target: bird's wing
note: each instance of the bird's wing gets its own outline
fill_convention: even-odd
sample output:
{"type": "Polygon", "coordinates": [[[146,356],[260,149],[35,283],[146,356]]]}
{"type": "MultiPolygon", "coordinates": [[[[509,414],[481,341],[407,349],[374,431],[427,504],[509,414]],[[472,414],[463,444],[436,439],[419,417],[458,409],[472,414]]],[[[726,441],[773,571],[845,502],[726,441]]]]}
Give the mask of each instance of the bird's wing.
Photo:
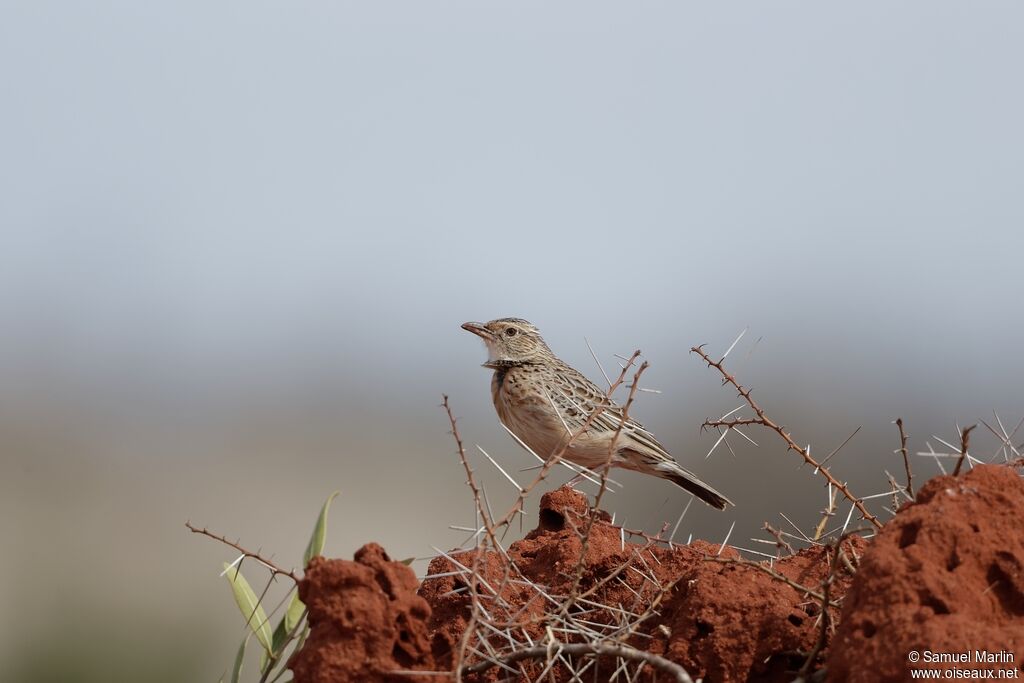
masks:
{"type": "Polygon", "coordinates": [[[582,427],[590,415],[600,406],[605,406],[591,423],[590,429],[601,432],[613,432],[620,431],[621,435],[643,447],[653,458],[674,462],[676,461],[655,438],[653,434],[637,421],[630,417],[624,417],[623,408],[607,397],[607,392],[601,389],[582,374],[567,365],[563,365],[554,375],[555,381],[551,398],[567,427],[574,433],[582,427]]]}

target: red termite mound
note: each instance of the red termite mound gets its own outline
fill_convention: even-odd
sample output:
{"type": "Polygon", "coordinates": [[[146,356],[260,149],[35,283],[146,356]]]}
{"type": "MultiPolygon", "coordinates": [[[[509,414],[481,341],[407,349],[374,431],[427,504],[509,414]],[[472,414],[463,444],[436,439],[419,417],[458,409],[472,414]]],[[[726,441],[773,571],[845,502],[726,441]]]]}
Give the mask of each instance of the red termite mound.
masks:
{"type": "Polygon", "coordinates": [[[392,673],[399,670],[433,669],[427,629],[430,607],[416,592],[418,583],[412,569],[398,562],[393,562],[379,545],[371,543],[359,550],[352,561],[316,557],[311,561],[299,586],[299,595],[307,608],[310,634],[304,646],[289,662],[295,681],[310,683],[340,683],[438,680],[392,673]]]}
{"type": "Polygon", "coordinates": [[[954,666],[961,671],[1018,668],[1017,677],[1024,678],[1024,556],[1024,482],[1011,467],[979,465],[962,477],[944,476],[930,480],[918,494],[915,502],[907,505],[882,529],[864,557],[846,601],[828,662],[829,681],[910,681],[912,668],[952,670],[950,663],[928,663],[926,653],[970,653],[970,661],[954,666]],[[1015,653],[1016,662],[979,663],[974,651],[1015,653]],[[922,659],[914,665],[908,661],[912,652],[922,659]]]}
{"type": "MultiPolygon", "coordinates": [[[[789,681],[818,637],[815,625],[819,604],[799,591],[755,567],[722,562],[739,556],[728,547],[719,555],[719,546],[702,541],[672,548],[624,542],[619,528],[599,519],[591,530],[579,592],[597,589],[589,598],[594,605],[633,605],[638,594],[651,602],[660,591],[641,574],[647,571],[664,590],[657,612],[642,624],[640,634],[628,644],[680,663],[691,676],[713,681],[789,681]],[[601,582],[624,566],[634,566],[641,571],[619,571],[620,581],[601,582]]],[[[542,497],[539,527],[508,548],[508,555],[526,579],[542,586],[550,596],[569,593],[582,547],[578,532],[589,513],[585,495],[564,487],[542,497]]],[[[433,608],[431,623],[434,655],[438,665],[449,668],[469,618],[469,597],[455,591],[466,586],[466,576],[453,575],[426,581],[420,591],[433,608]]],[[[801,585],[815,588],[827,575],[830,568],[821,548],[812,548],[775,562],[775,571],[801,585]]],[[[522,625],[535,639],[543,638],[543,601],[537,600],[535,591],[513,584],[502,595],[513,606],[526,608],[521,618],[522,625]]],[[[505,566],[500,557],[489,553],[479,568],[479,575],[491,586],[501,585],[505,566]]],[[[451,573],[458,568],[443,556],[431,562],[429,574],[451,573]]],[[[840,571],[832,595],[841,596],[849,583],[849,573],[840,571]]],[[[494,668],[467,681],[503,679],[508,673],[494,668]]],[[[861,551],[866,543],[858,537],[843,544],[848,551],[861,551]]],[[[463,566],[472,565],[472,552],[452,556],[463,566]]],[[[588,620],[613,619],[615,615],[596,610],[588,620]]],[[[556,680],[570,680],[568,673],[555,671],[556,680]]],[[[609,676],[615,666],[604,668],[609,676]]]]}
{"type": "MultiPolygon", "coordinates": [[[[1024,660],[1024,483],[1012,468],[981,465],[962,477],[939,477],[926,484],[913,504],[906,504],[871,544],[857,537],[843,543],[850,566],[839,563],[829,597],[843,603],[836,632],[825,644],[828,681],[910,681],[909,652],[1007,651],[1024,660]]],[[[775,577],[757,567],[729,562],[736,551],[701,541],[674,547],[624,541],[621,530],[599,517],[590,534],[578,590],[589,599],[587,621],[613,623],[618,605],[640,613],[656,602],[656,607],[627,644],[680,664],[693,677],[712,682],[792,681],[819,638],[820,601],[779,578],[817,591],[830,571],[827,552],[816,546],[774,562],[775,577]]],[[[299,589],[309,609],[310,638],[290,663],[296,683],[325,683],[329,681],[444,681],[436,672],[450,670],[470,616],[469,580],[462,568],[473,566],[473,551],[454,552],[431,562],[429,574],[440,575],[418,586],[413,573],[372,543],[357,553],[355,562],[314,559],[299,589]]],[[[487,552],[476,565],[479,581],[495,589],[516,616],[516,632],[540,642],[550,621],[544,610],[552,608],[527,581],[553,596],[570,593],[582,547],[578,531],[591,513],[584,495],[565,487],[543,496],[538,527],[507,551],[525,581],[505,582],[505,558],[487,552]]],[[[462,677],[469,683],[507,679],[509,672],[495,667],[462,677]]],[[[542,672],[543,662],[523,661],[515,664],[525,682],[542,672]]],[[[600,681],[608,680],[614,667],[610,661],[600,667],[600,681]]],[[[572,678],[557,666],[550,674],[559,682],[572,678]]],[[[559,633],[560,640],[572,642],[572,635],[559,633]]],[[[652,680],[663,680],[648,668],[652,680]]]]}

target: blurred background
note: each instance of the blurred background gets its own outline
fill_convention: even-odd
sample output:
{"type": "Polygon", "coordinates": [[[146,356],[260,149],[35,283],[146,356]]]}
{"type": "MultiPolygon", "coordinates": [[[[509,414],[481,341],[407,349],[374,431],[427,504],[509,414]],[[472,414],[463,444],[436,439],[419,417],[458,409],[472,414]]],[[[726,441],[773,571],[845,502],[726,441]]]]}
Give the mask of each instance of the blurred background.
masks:
{"type": "MultiPolygon", "coordinates": [[[[827,499],[819,480],[766,432],[705,457],[717,437],[698,426],[740,404],[687,349],[702,342],[719,355],[747,328],[729,361],[769,413],[822,456],[863,427],[831,464],[862,495],[886,490],[885,470],[902,473],[894,418],[903,416],[915,452],[996,411],[1010,429],[1024,414],[1021,303],[1024,11],[1019,4],[929,2],[833,4],[559,3],[55,3],[8,0],[0,5],[0,609],[0,678],[6,681],[214,681],[229,665],[244,628],[219,569],[234,553],[185,529],[185,520],[213,528],[290,566],[298,563],[322,499],[336,489],[327,553],[348,558],[363,542],[380,541],[395,558],[428,556],[465,540],[448,525],[472,525],[472,503],[439,402],[448,392],[467,445],[480,444],[512,473],[533,463],[500,428],[490,402],[484,347],[459,324],[511,315],[534,321],[561,357],[600,381],[586,338],[611,373],[619,355],[640,348],[652,364],[634,412],[687,465],[739,504],[724,514],[695,504],[677,533],[720,541],[735,521],[732,543],[748,547],[764,521],[814,526],[827,499]]],[[[652,531],[676,519],[690,497],[666,482],[624,473],[625,490],[606,499],[617,520],[652,531]]],[[[513,489],[473,448],[470,456],[496,508],[511,503],[513,489]]],[[[938,472],[933,460],[917,459],[919,480],[938,472]]],[[[996,449],[979,427],[979,458],[996,449]]]]}

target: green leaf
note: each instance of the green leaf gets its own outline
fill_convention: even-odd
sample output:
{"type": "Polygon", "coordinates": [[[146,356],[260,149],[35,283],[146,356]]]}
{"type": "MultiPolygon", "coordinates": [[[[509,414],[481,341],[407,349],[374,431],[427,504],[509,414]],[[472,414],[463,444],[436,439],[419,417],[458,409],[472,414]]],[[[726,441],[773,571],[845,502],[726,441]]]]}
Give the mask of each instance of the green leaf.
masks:
{"type": "MultiPolygon", "coordinates": [[[[297,643],[292,652],[295,653],[302,649],[310,630],[308,624],[304,624],[301,635],[298,638],[297,643]]],[[[286,666],[282,666],[274,676],[270,679],[269,683],[276,683],[288,670],[286,666]]],[[[279,662],[285,662],[288,660],[281,654],[279,654],[279,662]]],[[[293,679],[289,677],[288,681],[292,681],[293,679]]]]}
{"type": "Polygon", "coordinates": [[[302,632],[298,639],[295,650],[297,651],[302,649],[310,633],[310,628],[308,622],[303,628],[302,632]]]}
{"type": "Polygon", "coordinates": [[[230,683],[239,683],[245,652],[249,636],[247,635],[241,644],[237,652],[231,676],[230,683]]]}
{"type": "Polygon", "coordinates": [[[273,654],[279,658],[287,645],[287,641],[288,635],[292,633],[301,618],[306,608],[299,598],[297,590],[293,594],[288,607],[284,615],[278,623],[273,634],[272,644],[273,654]]]}
{"type": "Polygon", "coordinates": [[[286,633],[291,633],[299,622],[305,611],[305,606],[299,598],[297,590],[293,594],[292,599],[285,614],[284,622],[286,633]]]}
{"type": "Polygon", "coordinates": [[[411,566],[415,560],[415,557],[411,557],[403,560],[401,560],[401,563],[407,566],[411,566]]]}
{"type": "Polygon", "coordinates": [[[334,498],[340,494],[336,490],[325,502],[321,511],[304,555],[304,566],[307,566],[312,558],[321,554],[325,543],[326,533],[327,517],[330,505],[334,498]]]}
{"type": "MultiPolygon", "coordinates": [[[[288,668],[283,668],[271,679],[270,679],[269,683],[276,683],[284,674],[288,673],[288,668]]],[[[292,683],[294,680],[294,678],[289,678],[283,683],[292,683]]]]}
{"type": "Polygon", "coordinates": [[[235,600],[247,623],[265,650],[270,651],[272,644],[272,633],[265,612],[256,595],[248,582],[236,567],[224,562],[225,571],[224,575],[231,585],[235,600]]]}

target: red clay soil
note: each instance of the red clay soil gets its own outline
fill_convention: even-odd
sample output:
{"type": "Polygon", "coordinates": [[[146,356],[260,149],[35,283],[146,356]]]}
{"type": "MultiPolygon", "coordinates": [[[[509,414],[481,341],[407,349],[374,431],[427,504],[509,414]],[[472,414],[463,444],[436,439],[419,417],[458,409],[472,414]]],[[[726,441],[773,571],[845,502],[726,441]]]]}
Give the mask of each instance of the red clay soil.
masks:
{"type": "Polygon", "coordinates": [[[961,477],[943,476],[930,480],[919,492],[915,502],[904,506],[877,536],[863,559],[847,598],[828,661],[829,681],[910,681],[912,668],[958,670],[1017,669],[1016,678],[1024,678],[1024,482],[1011,468],[1000,466],[979,466],[961,477]],[[976,661],[961,664],[908,662],[911,653],[968,653],[973,661],[977,650],[1014,653],[1016,662],[982,664],[976,661]]]}
{"type": "Polygon", "coordinates": [[[426,601],[417,595],[418,582],[413,571],[402,563],[392,561],[379,545],[371,543],[359,550],[352,561],[316,557],[311,561],[299,586],[299,596],[307,607],[310,634],[303,648],[288,662],[296,681],[311,683],[332,683],[439,680],[391,673],[396,670],[429,669],[433,668],[427,625],[431,610],[426,601]]]}
{"type": "MultiPolygon", "coordinates": [[[[844,542],[843,548],[858,568],[854,576],[840,563],[830,596],[844,605],[837,628],[814,668],[827,662],[828,681],[909,681],[909,651],[1007,650],[1024,659],[1024,483],[1012,468],[980,466],[961,478],[941,477],[926,484],[916,502],[905,506],[870,545],[859,537],[844,542]]],[[[605,605],[635,606],[638,593],[645,605],[657,600],[657,609],[628,644],[677,662],[693,677],[712,682],[792,681],[818,640],[820,601],[752,566],[716,561],[720,546],[700,541],[672,548],[650,543],[624,543],[619,528],[599,519],[590,534],[579,590],[596,589],[590,600],[605,605]],[[601,584],[625,563],[635,568],[601,584]]],[[[315,559],[308,568],[299,593],[309,609],[310,638],[290,663],[296,683],[451,680],[436,674],[417,676],[394,671],[449,671],[471,610],[465,575],[446,557],[432,560],[428,574],[450,574],[418,583],[409,568],[390,560],[381,548],[372,543],[358,552],[354,561],[315,559]]],[[[584,494],[564,488],[543,495],[538,527],[507,551],[523,576],[553,596],[570,592],[582,545],[577,530],[590,514],[584,494]]],[[[545,635],[545,602],[532,587],[504,581],[504,559],[493,553],[483,556],[477,575],[521,612],[515,618],[521,630],[537,640],[545,635]]],[[[774,570],[796,583],[817,591],[830,570],[824,549],[811,548],[774,562],[774,570]]],[[[509,674],[494,668],[462,677],[469,683],[501,680],[509,674]]],[[[524,682],[541,672],[541,662],[517,662],[524,682]]],[[[611,623],[617,616],[610,610],[589,612],[588,621],[611,623]]],[[[452,553],[458,563],[471,567],[473,552],[452,553]]],[[[554,681],[569,681],[567,672],[554,669],[554,681]]],[[[614,668],[610,661],[600,667],[604,681],[614,668]]],[[[719,559],[739,557],[728,547],[719,559]]],[[[647,669],[644,680],[663,680],[647,669]]]]}

